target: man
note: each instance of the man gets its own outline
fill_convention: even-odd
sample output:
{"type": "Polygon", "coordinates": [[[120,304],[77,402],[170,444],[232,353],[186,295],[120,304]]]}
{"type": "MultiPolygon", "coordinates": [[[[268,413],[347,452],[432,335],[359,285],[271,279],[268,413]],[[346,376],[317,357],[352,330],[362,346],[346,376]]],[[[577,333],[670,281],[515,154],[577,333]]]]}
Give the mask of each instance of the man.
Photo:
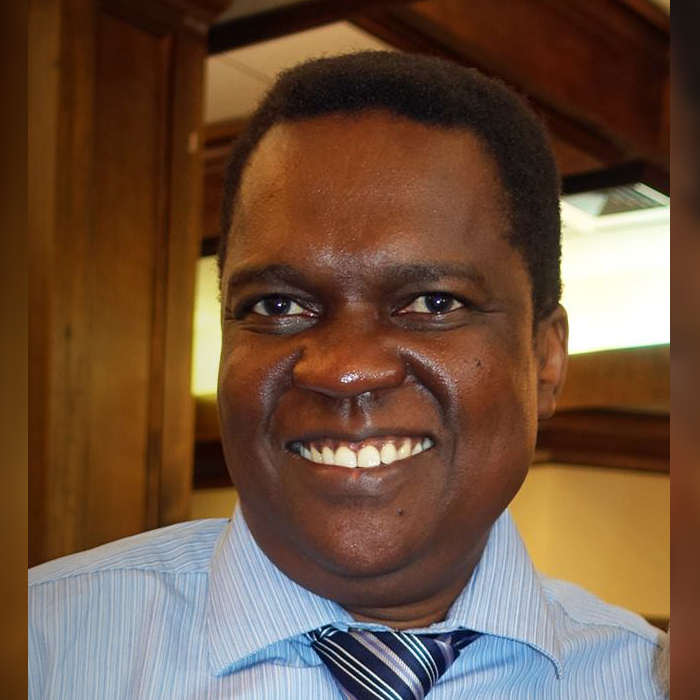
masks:
{"type": "Polygon", "coordinates": [[[34,661],[30,698],[421,698],[635,700],[659,697],[652,671],[658,634],[640,618],[599,602],[574,586],[537,576],[505,509],[525,479],[535,444],[537,421],[552,414],[566,370],[567,321],[560,305],[558,183],[555,165],[541,126],[510,91],[476,73],[438,60],[394,53],[366,53],[305,63],[280,77],[234,149],[226,189],[220,257],[223,341],[219,396],[223,448],[241,503],[232,520],[181,524],[40,567],[33,573],[34,661]]]}

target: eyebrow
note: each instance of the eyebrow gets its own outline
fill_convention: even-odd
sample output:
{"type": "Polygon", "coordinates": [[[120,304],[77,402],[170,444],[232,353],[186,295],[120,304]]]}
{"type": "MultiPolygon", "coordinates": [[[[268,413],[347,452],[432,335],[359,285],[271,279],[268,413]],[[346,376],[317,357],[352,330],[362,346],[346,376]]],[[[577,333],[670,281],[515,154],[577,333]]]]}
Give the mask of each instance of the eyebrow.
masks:
{"type": "Polygon", "coordinates": [[[465,279],[478,285],[482,290],[487,291],[487,286],[485,277],[474,265],[462,263],[428,262],[404,265],[402,264],[386,267],[383,274],[396,286],[405,286],[413,283],[428,282],[435,282],[445,278],[454,278],[465,279]]]}
{"type": "Polygon", "coordinates": [[[236,291],[250,284],[261,282],[266,283],[278,283],[283,282],[292,286],[303,287],[308,283],[307,277],[294,267],[290,265],[282,264],[273,264],[264,266],[244,267],[233,271],[229,279],[227,286],[227,299],[236,291]]]}
{"type": "MultiPolygon", "coordinates": [[[[483,274],[470,264],[435,262],[390,265],[382,269],[382,277],[394,287],[399,287],[419,283],[435,282],[445,278],[458,278],[468,280],[476,284],[482,291],[487,292],[486,281],[483,274]]],[[[271,264],[273,265],[245,267],[233,271],[227,285],[227,298],[240,289],[250,284],[262,282],[271,284],[280,282],[299,288],[307,288],[312,286],[307,277],[294,266],[285,264],[271,264]]]]}

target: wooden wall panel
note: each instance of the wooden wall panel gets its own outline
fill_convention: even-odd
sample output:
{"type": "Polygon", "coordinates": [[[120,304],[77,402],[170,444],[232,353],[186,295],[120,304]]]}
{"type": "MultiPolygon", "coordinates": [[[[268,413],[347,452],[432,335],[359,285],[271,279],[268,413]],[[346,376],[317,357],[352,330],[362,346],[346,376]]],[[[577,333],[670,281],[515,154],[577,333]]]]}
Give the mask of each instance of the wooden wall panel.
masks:
{"type": "Polygon", "coordinates": [[[668,415],[670,408],[670,346],[665,345],[639,348],[611,350],[570,356],[567,377],[558,405],[558,410],[590,408],[612,408],[622,410],[628,409],[658,412],[668,415]]]}
{"type": "Polygon", "coordinates": [[[670,472],[670,418],[668,413],[609,409],[575,409],[559,411],[551,419],[540,422],[534,464],[558,463],[628,469],[666,473],[670,472]]]}
{"type": "Polygon", "coordinates": [[[29,48],[38,55],[30,89],[31,137],[42,145],[30,153],[30,171],[37,179],[30,192],[30,211],[37,211],[30,224],[31,281],[30,334],[36,377],[30,387],[32,429],[30,523],[32,564],[187,517],[191,485],[194,411],[189,389],[194,280],[198,252],[202,178],[199,138],[206,24],[202,24],[225,0],[56,0],[54,4],[33,0],[29,48]]]}
{"type": "Polygon", "coordinates": [[[168,207],[167,270],[166,268],[167,302],[164,316],[162,368],[162,431],[156,443],[160,446],[162,463],[167,466],[167,479],[159,478],[158,524],[176,523],[189,515],[189,503],[192,486],[194,433],[194,402],[190,394],[195,276],[200,250],[203,171],[201,152],[201,136],[202,104],[204,84],[202,72],[207,50],[202,37],[186,34],[180,38],[174,58],[174,70],[179,79],[174,85],[171,98],[173,116],[169,135],[170,157],[169,185],[172,193],[168,207]]]}
{"type": "MultiPolygon", "coordinates": [[[[30,2],[28,10],[28,27],[32,49],[28,55],[28,201],[28,270],[30,282],[28,286],[28,306],[31,311],[28,320],[28,360],[30,369],[28,379],[28,465],[42,465],[46,463],[48,448],[49,407],[46,398],[50,386],[48,329],[52,315],[48,302],[53,242],[52,235],[55,227],[56,183],[53,174],[56,168],[57,119],[59,99],[59,83],[57,71],[51,69],[59,59],[60,43],[56,27],[60,26],[60,7],[56,4],[30,2]],[[33,342],[40,338],[45,342],[33,342]]],[[[28,530],[28,552],[30,561],[38,561],[46,536],[46,518],[47,474],[44,469],[33,469],[28,487],[29,521],[36,524],[28,530]]]]}
{"type": "Polygon", "coordinates": [[[93,35],[94,11],[89,0],[71,0],[65,3],[30,3],[30,56],[43,65],[30,75],[30,145],[36,139],[41,146],[29,152],[29,203],[30,298],[29,303],[31,363],[29,392],[30,420],[29,474],[32,496],[29,501],[30,563],[75,550],[85,524],[82,516],[86,495],[85,464],[89,382],[87,288],[86,271],[90,236],[93,126],[93,35]],[[42,82],[50,82],[50,90],[44,94],[42,82]]]}
{"type": "Polygon", "coordinates": [[[159,303],[164,281],[156,262],[164,260],[165,219],[163,207],[166,165],[165,133],[170,51],[169,37],[157,36],[102,12],[97,19],[96,103],[94,158],[94,179],[99,185],[95,191],[89,271],[90,301],[90,405],[88,430],[87,479],[90,484],[85,515],[95,539],[114,538],[126,531],[137,532],[158,521],[153,515],[158,494],[147,494],[148,472],[154,461],[149,453],[149,417],[151,406],[152,343],[163,334],[156,326],[162,313],[159,303]],[[102,493],[129,492],[130,498],[105,501],[102,493]]]}

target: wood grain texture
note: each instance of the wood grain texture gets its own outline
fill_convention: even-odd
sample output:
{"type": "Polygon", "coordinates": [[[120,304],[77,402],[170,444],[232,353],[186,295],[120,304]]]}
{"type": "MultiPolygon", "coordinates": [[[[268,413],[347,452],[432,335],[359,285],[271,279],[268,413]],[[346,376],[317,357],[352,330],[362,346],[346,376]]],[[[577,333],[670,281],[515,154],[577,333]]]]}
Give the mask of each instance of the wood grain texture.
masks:
{"type": "Polygon", "coordinates": [[[163,137],[167,111],[168,38],[155,35],[101,12],[97,19],[96,102],[94,159],[94,209],[92,245],[86,260],[90,304],[89,373],[90,418],[87,430],[86,480],[90,485],[85,516],[90,525],[90,536],[102,541],[152,526],[157,493],[149,493],[149,472],[156,472],[159,456],[153,453],[154,443],[149,439],[153,421],[159,423],[160,363],[151,361],[163,352],[163,270],[165,259],[161,252],[167,234],[163,208],[166,164],[163,137]],[[114,493],[127,492],[130,498],[105,500],[106,493],[114,493]]]}
{"type": "Polygon", "coordinates": [[[30,391],[33,412],[30,469],[32,486],[30,563],[36,563],[186,517],[191,486],[194,413],[189,390],[194,279],[199,243],[202,174],[198,134],[201,127],[201,96],[205,47],[203,34],[188,24],[179,4],[122,0],[62,0],[52,3],[38,1],[29,41],[38,58],[32,86],[34,131],[41,148],[30,153],[30,171],[37,179],[32,188],[29,211],[36,210],[30,240],[32,271],[30,308],[32,359],[38,370],[30,391]]]}
{"type": "Polygon", "coordinates": [[[540,423],[534,463],[556,463],[668,473],[670,469],[670,416],[666,413],[623,411],[608,409],[579,409],[560,412],[550,419],[540,423]]]}
{"type": "Polygon", "coordinates": [[[355,24],[401,50],[443,56],[500,78],[526,95],[551,130],[561,169],[565,174],[642,157],[668,169],[669,152],[664,104],[669,73],[670,27],[653,12],[653,18],[634,4],[616,0],[570,0],[564,4],[555,0],[474,0],[468,4],[457,0],[424,0],[410,5],[371,9],[350,18],[355,24]],[[582,159],[583,154],[599,162],[582,159]]]}
{"type": "Polygon", "coordinates": [[[165,315],[162,395],[163,399],[162,433],[160,437],[162,448],[162,469],[167,478],[161,477],[159,487],[158,524],[169,524],[188,518],[193,467],[194,423],[194,402],[190,393],[195,277],[200,248],[200,219],[202,207],[203,168],[200,149],[203,90],[204,43],[191,35],[185,35],[177,42],[174,59],[175,80],[172,93],[172,116],[169,137],[170,160],[168,222],[166,285],[166,310],[165,315]]]}
{"type": "Polygon", "coordinates": [[[662,124],[661,103],[669,71],[669,34],[617,0],[573,0],[563,3],[552,0],[474,0],[467,5],[459,0],[429,0],[412,4],[410,8],[398,9],[404,18],[468,58],[472,57],[491,72],[576,119],[587,122],[626,147],[651,157],[668,157],[659,152],[659,134],[662,124]]]}
{"type": "MultiPolygon", "coordinates": [[[[29,327],[28,359],[31,370],[28,377],[28,465],[42,465],[46,463],[48,451],[50,365],[51,359],[48,340],[52,316],[48,302],[51,278],[53,242],[51,234],[55,227],[56,194],[57,184],[55,177],[58,135],[59,77],[55,67],[59,61],[61,14],[59,4],[31,0],[28,9],[28,25],[31,49],[28,56],[28,203],[28,263],[29,283],[28,287],[29,327]]],[[[46,534],[46,502],[48,494],[47,473],[42,469],[33,469],[29,481],[28,504],[28,520],[35,525],[29,528],[28,554],[30,562],[40,560],[46,534]]]]}
{"type": "Polygon", "coordinates": [[[82,507],[85,501],[85,438],[89,417],[87,365],[88,308],[83,261],[87,258],[91,233],[91,203],[93,120],[93,9],[89,0],[68,0],[62,3],[36,3],[29,9],[38,23],[30,22],[30,47],[37,49],[35,60],[42,62],[42,77],[32,72],[29,93],[35,95],[48,86],[49,92],[36,97],[30,140],[37,139],[42,148],[29,153],[30,190],[29,195],[30,228],[30,319],[31,377],[36,365],[39,375],[30,385],[30,483],[42,491],[36,501],[30,499],[30,562],[75,550],[85,524],[82,507]]]}
{"type": "Polygon", "coordinates": [[[670,346],[654,346],[645,348],[623,349],[574,355],[570,357],[567,376],[563,391],[558,403],[558,410],[589,408],[609,408],[654,411],[668,414],[670,410],[670,346]]]}

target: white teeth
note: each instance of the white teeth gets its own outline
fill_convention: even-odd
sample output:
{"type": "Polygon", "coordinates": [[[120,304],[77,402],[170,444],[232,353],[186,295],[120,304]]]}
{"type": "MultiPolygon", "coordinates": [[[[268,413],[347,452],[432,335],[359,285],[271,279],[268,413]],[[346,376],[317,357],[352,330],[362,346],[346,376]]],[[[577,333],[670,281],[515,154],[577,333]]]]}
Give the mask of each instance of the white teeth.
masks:
{"type": "Polygon", "coordinates": [[[334,465],[344,467],[353,468],[357,467],[357,460],[356,453],[346,446],[342,446],[335,450],[334,461],[334,465]]]}
{"type": "Polygon", "coordinates": [[[382,446],[380,456],[382,464],[390,464],[397,459],[397,451],[395,445],[392,443],[387,443],[382,446]]]}
{"type": "Polygon", "coordinates": [[[376,440],[377,444],[373,444],[375,440],[363,445],[352,443],[341,445],[334,450],[332,446],[318,442],[304,444],[297,443],[298,452],[303,458],[316,464],[332,465],[350,468],[370,468],[393,463],[421,453],[431,448],[434,444],[432,439],[427,438],[385,438],[383,444],[376,440]]]}
{"type": "Polygon", "coordinates": [[[399,447],[397,451],[397,460],[405,459],[411,455],[411,439],[405,439],[399,447]]]}
{"type": "Polygon", "coordinates": [[[360,449],[357,455],[357,466],[364,468],[375,467],[381,464],[380,454],[376,447],[369,445],[360,449]]]}

